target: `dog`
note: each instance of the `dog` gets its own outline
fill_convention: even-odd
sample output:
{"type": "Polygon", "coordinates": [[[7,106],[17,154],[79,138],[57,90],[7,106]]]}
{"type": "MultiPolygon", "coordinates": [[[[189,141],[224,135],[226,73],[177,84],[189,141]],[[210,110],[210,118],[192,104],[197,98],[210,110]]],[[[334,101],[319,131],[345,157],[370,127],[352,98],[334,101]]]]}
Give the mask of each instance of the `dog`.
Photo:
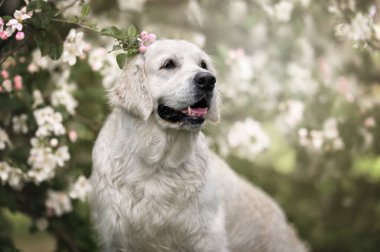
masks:
{"type": "Polygon", "coordinates": [[[93,188],[91,199],[92,218],[101,239],[104,251],[145,252],[301,252],[308,250],[288,224],[282,211],[274,201],[262,191],[241,178],[223,161],[207,147],[205,137],[200,131],[206,121],[217,122],[219,118],[219,101],[215,76],[216,72],[208,55],[194,44],[179,40],[159,40],[149,46],[144,54],[139,54],[124,67],[121,78],[109,91],[108,97],[113,109],[100,132],[93,149],[93,169],[90,180],[93,188]]]}

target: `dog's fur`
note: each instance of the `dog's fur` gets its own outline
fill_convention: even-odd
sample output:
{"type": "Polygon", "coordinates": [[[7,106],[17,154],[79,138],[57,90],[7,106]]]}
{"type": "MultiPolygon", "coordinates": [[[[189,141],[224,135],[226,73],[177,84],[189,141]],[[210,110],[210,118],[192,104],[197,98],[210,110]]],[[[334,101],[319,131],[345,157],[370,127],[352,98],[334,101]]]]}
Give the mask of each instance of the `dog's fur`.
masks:
{"type": "MultiPolygon", "coordinates": [[[[127,65],[120,80],[109,92],[109,101],[115,107],[98,136],[93,152],[93,170],[91,181],[93,187],[92,200],[92,216],[106,251],[147,252],[296,252],[306,251],[305,247],[297,238],[292,228],[288,225],[281,209],[261,190],[251,185],[232,171],[221,159],[208,150],[204,136],[200,131],[200,126],[182,125],[178,123],[170,123],[157,116],[157,107],[160,102],[177,109],[185,107],[195,102],[194,94],[193,75],[198,72],[216,73],[207,55],[195,45],[184,41],[170,40],[160,40],[150,46],[145,54],[140,54],[127,65]],[[176,69],[166,71],[159,68],[167,57],[175,58],[178,65],[176,69]],[[202,69],[199,65],[200,60],[204,60],[208,65],[207,69],[202,69]]],[[[215,88],[207,117],[211,122],[219,119],[217,92],[215,88]]]]}

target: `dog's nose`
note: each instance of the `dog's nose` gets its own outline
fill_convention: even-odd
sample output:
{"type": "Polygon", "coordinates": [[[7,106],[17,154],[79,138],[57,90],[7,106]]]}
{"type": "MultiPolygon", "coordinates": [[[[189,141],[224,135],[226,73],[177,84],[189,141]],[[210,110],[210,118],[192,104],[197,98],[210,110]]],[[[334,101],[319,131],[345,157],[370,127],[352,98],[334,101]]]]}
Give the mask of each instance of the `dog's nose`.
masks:
{"type": "Polygon", "coordinates": [[[199,72],[195,75],[194,80],[195,84],[201,89],[207,91],[211,91],[214,89],[216,81],[216,78],[211,74],[207,72],[199,72]]]}

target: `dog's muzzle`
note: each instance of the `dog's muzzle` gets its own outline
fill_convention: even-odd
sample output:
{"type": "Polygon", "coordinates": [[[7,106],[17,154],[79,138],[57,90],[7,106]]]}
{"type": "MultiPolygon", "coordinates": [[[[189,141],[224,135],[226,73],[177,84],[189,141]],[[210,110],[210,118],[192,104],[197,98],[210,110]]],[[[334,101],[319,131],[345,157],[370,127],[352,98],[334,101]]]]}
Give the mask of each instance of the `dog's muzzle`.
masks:
{"type": "Polygon", "coordinates": [[[211,101],[213,97],[213,90],[215,87],[216,80],[214,76],[207,72],[199,72],[194,76],[193,83],[195,86],[195,95],[197,102],[186,107],[179,109],[175,109],[164,104],[159,104],[157,111],[159,116],[166,121],[173,123],[179,123],[184,126],[194,126],[201,125],[205,120],[207,114],[210,107],[211,101]]]}

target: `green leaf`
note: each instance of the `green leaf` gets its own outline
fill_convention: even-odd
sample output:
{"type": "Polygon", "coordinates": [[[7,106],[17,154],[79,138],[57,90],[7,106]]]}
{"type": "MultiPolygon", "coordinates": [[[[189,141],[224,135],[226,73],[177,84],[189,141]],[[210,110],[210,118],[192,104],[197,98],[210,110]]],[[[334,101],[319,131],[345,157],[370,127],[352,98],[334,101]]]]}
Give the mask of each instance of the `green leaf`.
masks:
{"type": "Polygon", "coordinates": [[[118,65],[120,69],[122,69],[128,57],[129,56],[125,53],[120,53],[122,54],[118,54],[116,57],[116,60],[118,65]]]}
{"type": "Polygon", "coordinates": [[[60,35],[56,30],[52,29],[48,30],[38,30],[40,31],[34,33],[33,36],[41,52],[42,57],[43,56],[48,55],[51,59],[55,60],[59,59],[63,52],[63,41],[60,35]]]}
{"type": "Polygon", "coordinates": [[[2,18],[4,22],[6,22],[14,18],[11,16],[6,15],[8,16],[3,16],[2,18]]]}
{"type": "Polygon", "coordinates": [[[31,11],[39,9],[43,11],[44,12],[52,10],[51,6],[46,2],[42,0],[35,0],[31,2],[30,2],[27,7],[27,11],[31,11]]]}
{"type": "Polygon", "coordinates": [[[81,18],[86,18],[84,17],[88,16],[89,12],[90,12],[90,8],[89,4],[83,4],[81,11],[81,18]]]}
{"type": "Polygon", "coordinates": [[[101,35],[106,36],[112,37],[116,39],[123,39],[123,36],[122,31],[120,31],[117,27],[113,26],[109,27],[108,27],[101,30],[101,35]]]}
{"type": "Polygon", "coordinates": [[[37,13],[33,15],[33,18],[27,20],[28,23],[32,25],[35,29],[45,29],[45,30],[50,28],[52,24],[51,22],[53,17],[53,13],[52,12],[49,12],[45,13],[37,13]]]}
{"type": "Polygon", "coordinates": [[[132,24],[130,25],[129,25],[127,30],[127,34],[129,37],[133,37],[137,36],[137,34],[138,32],[136,27],[132,24]]]}

